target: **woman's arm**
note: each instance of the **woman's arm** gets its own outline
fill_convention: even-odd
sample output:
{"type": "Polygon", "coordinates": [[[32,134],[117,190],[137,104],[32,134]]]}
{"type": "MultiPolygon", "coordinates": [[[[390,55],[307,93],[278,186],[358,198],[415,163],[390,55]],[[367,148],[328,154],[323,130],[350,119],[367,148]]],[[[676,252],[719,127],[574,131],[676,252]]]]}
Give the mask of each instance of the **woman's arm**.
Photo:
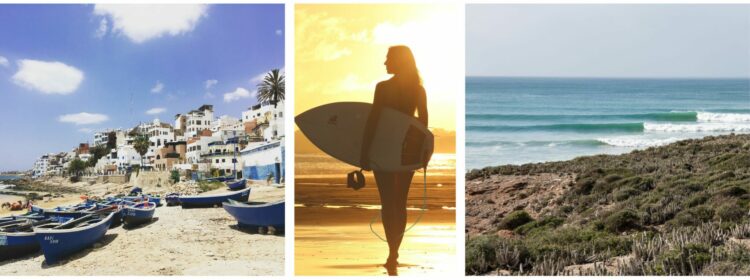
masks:
{"type": "Polygon", "coordinates": [[[370,150],[375,131],[376,130],[380,114],[382,110],[382,89],[381,84],[378,84],[375,91],[372,109],[369,114],[366,123],[364,131],[360,157],[360,165],[362,169],[367,170],[371,170],[370,163],[369,165],[370,157],[369,159],[370,150]]]}
{"type": "Polygon", "coordinates": [[[426,92],[423,87],[420,87],[420,89],[418,95],[417,106],[418,120],[421,122],[426,126],[428,126],[428,113],[427,109],[426,92]]]}

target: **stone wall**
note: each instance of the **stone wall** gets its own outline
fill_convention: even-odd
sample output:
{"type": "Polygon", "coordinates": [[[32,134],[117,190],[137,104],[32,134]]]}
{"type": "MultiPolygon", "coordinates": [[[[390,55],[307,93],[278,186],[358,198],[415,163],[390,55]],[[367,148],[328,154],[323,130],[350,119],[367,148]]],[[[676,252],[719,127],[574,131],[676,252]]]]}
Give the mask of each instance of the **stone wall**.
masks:
{"type": "Polygon", "coordinates": [[[146,192],[158,191],[159,188],[164,188],[171,185],[170,175],[171,175],[169,171],[142,171],[138,174],[134,173],[131,174],[130,181],[133,186],[137,186],[142,188],[146,192]]]}

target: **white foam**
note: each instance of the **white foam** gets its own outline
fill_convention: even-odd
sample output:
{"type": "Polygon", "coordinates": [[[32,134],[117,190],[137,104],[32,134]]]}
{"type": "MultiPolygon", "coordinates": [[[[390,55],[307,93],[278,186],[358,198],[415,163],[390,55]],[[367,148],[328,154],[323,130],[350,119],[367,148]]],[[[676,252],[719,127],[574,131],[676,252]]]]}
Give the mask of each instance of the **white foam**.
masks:
{"type": "Polygon", "coordinates": [[[681,138],[673,137],[662,139],[655,139],[639,137],[631,137],[625,136],[623,137],[599,138],[597,140],[611,146],[622,147],[650,147],[661,146],[665,145],[682,140],[687,138],[681,138]]]}
{"type": "Polygon", "coordinates": [[[697,112],[697,120],[700,122],[716,122],[733,123],[746,122],[750,122],[750,114],[728,113],[721,113],[701,112],[697,112]]]}
{"type": "Polygon", "coordinates": [[[14,185],[4,185],[0,184],[0,190],[5,189],[10,187],[14,187],[14,185]]]}
{"type": "Polygon", "coordinates": [[[750,123],[706,123],[684,124],[662,123],[648,123],[644,123],[644,130],[647,131],[672,132],[750,132],[750,123]]]}

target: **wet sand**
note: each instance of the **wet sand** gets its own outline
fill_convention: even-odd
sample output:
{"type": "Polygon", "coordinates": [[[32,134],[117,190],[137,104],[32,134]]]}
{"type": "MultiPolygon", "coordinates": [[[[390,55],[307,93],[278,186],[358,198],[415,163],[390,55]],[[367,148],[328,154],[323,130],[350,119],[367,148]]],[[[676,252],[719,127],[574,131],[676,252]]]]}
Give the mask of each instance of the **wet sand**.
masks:
{"type": "MultiPolygon", "coordinates": [[[[162,206],[157,209],[155,215],[156,219],[151,223],[137,228],[127,229],[121,226],[109,230],[103,239],[92,248],[79,252],[61,263],[51,266],[46,265],[41,252],[22,258],[1,262],[2,275],[203,275],[207,276],[224,275],[284,275],[284,236],[259,234],[238,230],[234,219],[221,208],[186,209],[162,206]]],[[[276,201],[284,198],[284,190],[271,187],[254,187],[250,197],[250,201],[276,201]]]]}
{"type": "MultiPolygon", "coordinates": [[[[369,225],[374,216],[379,216],[380,198],[371,172],[366,172],[366,187],[357,191],[347,188],[345,173],[341,176],[319,175],[295,177],[295,275],[334,275],[369,276],[388,275],[382,265],[388,256],[388,245],[371,232],[369,225]]],[[[455,263],[456,230],[455,225],[455,176],[446,176],[447,170],[444,174],[428,175],[427,182],[426,211],[418,224],[410,231],[406,233],[400,250],[400,266],[398,270],[399,275],[454,275],[461,273],[455,263]]],[[[409,191],[407,228],[417,219],[423,204],[424,189],[422,173],[416,173],[409,191]]],[[[372,228],[380,235],[384,236],[382,224],[379,218],[372,228]]]]}
{"type": "MultiPolygon", "coordinates": [[[[369,223],[373,216],[380,213],[376,210],[354,209],[334,209],[318,207],[295,207],[296,222],[295,227],[295,275],[367,275],[371,276],[388,275],[382,265],[388,256],[388,246],[370,231],[369,223]],[[313,218],[324,214],[328,219],[312,222],[313,218]]],[[[428,210],[419,223],[410,231],[406,233],[400,250],[399,266],[398,275],[456,275],[460,272],[455,264],[455,210],[428,210]]],[[[373,229],[383,237],[382,223],[378,222],[373,225],[373,229]]],[[[409,211],[408,227],[416,218],[418,211],[409,211]]]]}

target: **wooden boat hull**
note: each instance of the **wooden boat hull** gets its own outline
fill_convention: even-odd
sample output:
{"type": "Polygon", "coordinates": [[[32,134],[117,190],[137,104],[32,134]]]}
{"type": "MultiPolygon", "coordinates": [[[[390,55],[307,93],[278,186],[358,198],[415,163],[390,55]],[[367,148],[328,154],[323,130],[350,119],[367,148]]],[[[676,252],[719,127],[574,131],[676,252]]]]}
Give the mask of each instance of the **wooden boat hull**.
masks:
{"type": "Polygon", "coordinates": [[[233,181],[227,181],[226,184],[230,190],[237,190],[244,189],[246,186],[246,179],[241,179],[243,180],[233,181]]]}
{"type": "Polygon", "coordinates": [[[175,193],[172,193],[165,196],[166,205],[168,206],[172,206],[179,205],[180,203],[179,198],[179,194],[175,193]]]}
{"type": "Polygon", "coordinates": [[[40,247],[34,232],[6,233],[0,232],[0,261],[8,260],[30,254],[38,251],[40,247]]]}
{"type": "Polygon", "coordinates": [[[102,238],[106,233],[111,223],[115,213],[109,213],[96,223],[80,227],[69,229],[35,228],[35,236],[41,247],[47,264],[53,264],[62,260],[66,257],[76,253],[86,248],[91,246],[102,238]]]}
{"type": "Polygon", "coordinates": [[[227,202],[223,203],[223,208],[238,221],[238,226],[244,227],[272,226],[277,229],[285,227],[285,202],[280,200],[279,202],[254,204],[248,203],[235,203],[227,202]]]}
{"type": "MultiPolygon", "coordinates": [[[[157,206],[161,206],[161,198],[159,197],[148,195],[146,195],[148,199],[149,202],[154,202],[157,206]]],[[[141,196],[137,196],[133,197],[134,196],[130,196],[128,197],[124,197],[121,199],[129,201],[138,202],[142,201],[142,197],[141,196]]]]}
{"type": "Polygon", "coordinates": [[[127,206],[121,210],[124,212],[123,216],[123,220],[125,224],[129,226],[133,226],[142,224],[147,223],[152,221],[156,208],[156,204],[152,202],[149,202],[148,205],[142,208],[139,208],[135,206],[127,206]]]}
{"type": "Polygon", "coordinates": [[[251,189],[250,188],[238,191],[224,194],[220,194],[207,196],[180,196],[180,203],[182,208],[205,207],[221,206],[225,202],[232,200],[243,202],[248,201],[251,189]]]}

